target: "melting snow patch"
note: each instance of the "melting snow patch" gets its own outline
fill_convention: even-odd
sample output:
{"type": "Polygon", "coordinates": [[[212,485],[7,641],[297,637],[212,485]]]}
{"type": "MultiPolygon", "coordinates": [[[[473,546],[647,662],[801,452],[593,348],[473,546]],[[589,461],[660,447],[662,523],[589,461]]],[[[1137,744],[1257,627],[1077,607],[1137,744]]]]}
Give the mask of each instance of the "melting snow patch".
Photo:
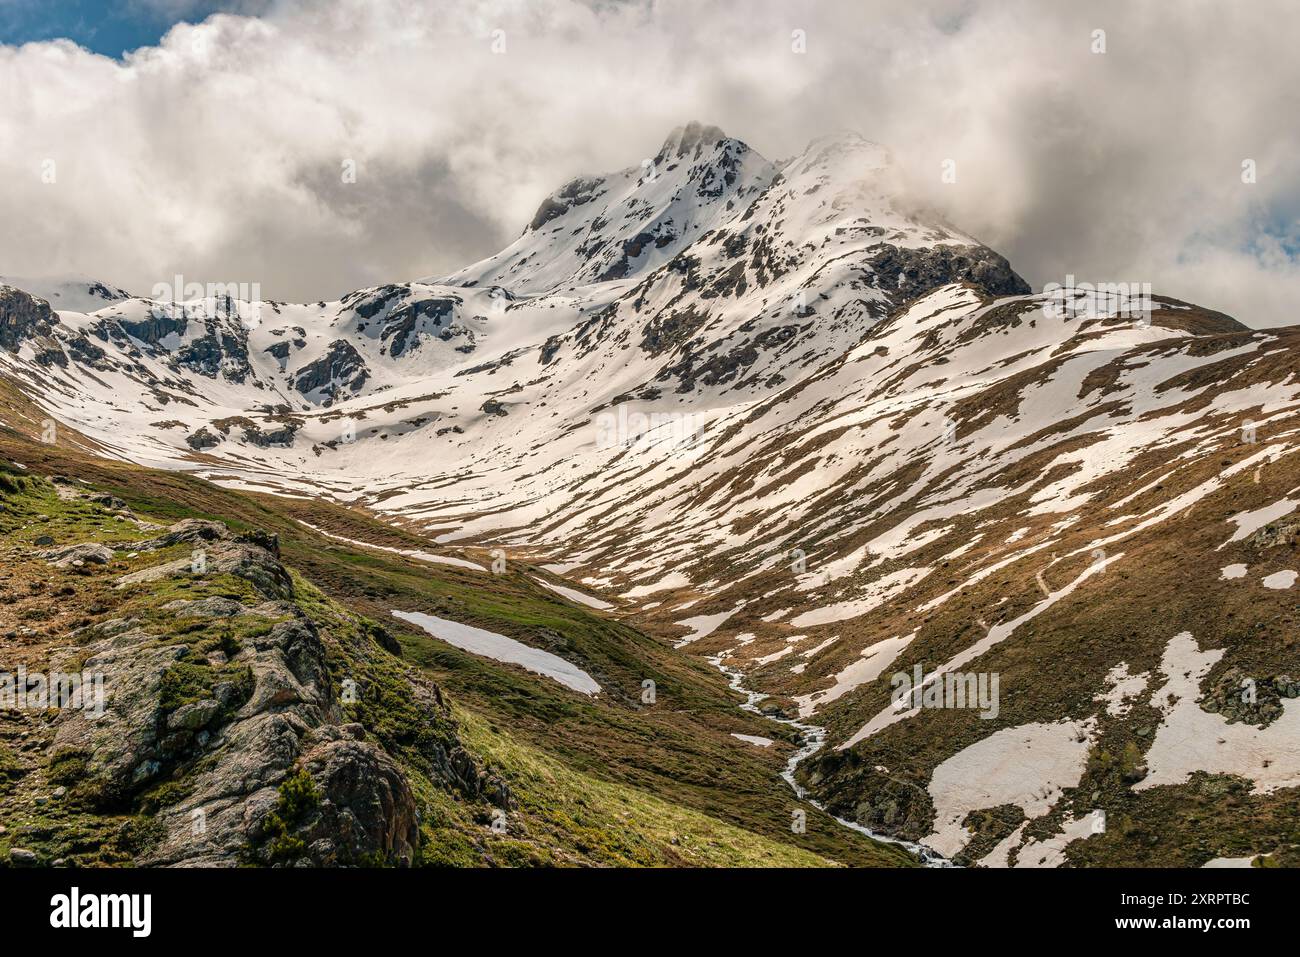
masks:
{"type": "Polygon", "coordinates": [[[1229,580],[1241,578],[1245,576],[1247,569],[1247,565],[1238,563],[1226,566],[1221,569],[1221,579],[1229,580]]]}
{"type": "Polygon", "coordinates": [[[601,689],[598,683],[585,672],[566,660],[548,652],[527,645],[503,635],[418,612],[395,611],[392,616],[416,625],[435,637],[456,647],[498,661],[517,664],[532,672],[548,677],[571,689],[587,695],[598,694],[601,689]]]}
{"type": "Polygon", "coordinates": [[[610,603],[593,597],[573,589],[552,584],[540,579],[534,579],[544,587],[574,602],[599,610],[607,610],[615,607],[610,603]]]}
{"type": "Polygon", "coordinates": [[[1297,576],[1297,572],[1293,570],[1285,570],[1268,575],[1262,579],[1262,584],[1267,588],[1277,590],[1285,590],[1291,588],[1295,583],[1297,576]]]}
{"type": "Polygon", "coordinates": [[[794,652],[795,649],[791,646],[787,646],[774,653],[755,659],[756,663],[761,665],[768,664],[781,659],[794,652]]]}
{"type": "Polygon", "coordinates": [[[801,656],[805,659],[810,659],[834,643],[838,640],[838,636],[832,636],[812,648],[805,651],[801,652],[801,656]]]}
{"type": "MultiPolygon", "coordinates": [[[[985,636],[926,676],[921,685],[913,691],[913,697],[924,688],[944,675],[958,670],[1013,634],[1015,630],[1072,593],[1087,579],[1105,570],[1107,566],[1122,559],[1125,553],[1121,552],[1089,565],[1076,579],[1048,596],[1015,619],[992,626],[985,636]]],[[[836,746],[837,751],[844,750],[897,722],[912,717],[920,711],[919,707],[904,709],[898,706],[900,702],[886,707],[846,741],[836,746]]]]}
{"type": "Polygon", "coordinates": [[[1130,676],[1127,663],[1121,662],[1106,675],[1107,690],[1095,696],[1093,700],[1105,703],[1107,712],[1113,716],[1122,716],[1130,710],[1131,706],[1128,701],[1138,696],[1146,689],[1150,676],[1146,672],[1130,676]]]}
{"type": "Polygon", "coordinates": [[[935,768],[928,788],[936,810],[935,831],[922,842],[948,858],[961,851],[972,836],[961,823],[971,811],[1008,804],[1018,805],[1031,820],[1049,811],[1066,787],[1077,786],[1084,771],[1091,741],[1092,725],[1065,721],[1054,723],[1036,723],[1003,729],[955,754],[935,768]]]}
{"type": "Polygon", "coordinates": [[[1227,545],[1245,538],[1266,525],[1291,513],[1300,502],[1285,498],[1275,503],[1255,510],[1238,513],[1229,517],[1227,520],[1237,525],[1236,531],[1222,544],[1217,548],[1221,549],[1227,545]]]}
{"type": "Polygon", "coordinates": [[[702,615],[680,621],[674,624],[692,629],[692,633],[677,641],[673,647],[680,648],[699,640],[711,634],[744,605],[738,605],[730,610],[711,615],[702,615]]]}
{"type": "Polygon", "coordinates": [[[900,569],[869,584],[865,590],[866,594],[861,597],[805,612],[792,619],[790,624],[796,627],[815,626],[857,617],[868,613],[890,599],[923,580],[932,570],[928,567],[900,569]]]}
{"type": "Polygon", "coordinates": [[[916,637],[914,632],[907,636],[889,638],[863,649],[860,658],[854,661],[835,676],[833,687],[794,698],[798,706],[800,719],[811,716],[821,707],[843,696],[863,684],[873,681],[882,674],[887,667],[895,661],[902,651],[916,637]]]}
{"type": "Polygon", "coordinates": [[[440,564],[470,569],[481,572],[487,571],[483,566],[467,560],[449,556],[438,555],[420,550],[398,548],[374,544],[349,538],[332,533],[300,520],[299,524],[328,538],[345,543],[396,554],[427,563],[440,564]]]}
{"type": "Polygon", "coordinates": [[[1093,816],[1086,814],[1083,818],[1076,820],[1069,816],[1064,820],[1062,832],[1042,841],[1031,840],[1020,849],[1017,857],[1016,868],[1058,867],[1065,863],[1065,846],[1075,840],[1085,839],[1093,834],[1093,816]]]}
{"type": "Polygon", "coordinates": [[[624,593],[624,597],[632,599],[647,596],[655,592],[671,588],[680,588],[690,586],[690,581],[683,573],[673,571],[655,583],[635,586],[624,593]]]}
{"type": "Polygon", "coordinates": [[[732,733],[731,736],[740,740],[759,747],[768,747],[773,744],[773,740],[765,737],[738,733],[732,733]]]}
{"type": "Polygon", "coordinates": [[[1149,775],[1133,787],[1137,790],[1184,783],[1194,771],[1235,774],[1254,782],[1256,794],[1300,785],[1300,699],[1283,700],[1283,714],[1264,729],[1240,722],[1229,723],[1223,716],[1204,711],[1197,703],[1199,684],[1224,654],[1223,650],[1201,651],[1190,632],[1181,632],[1170,640],[1164,652],[1160,669],[1168,681],[1152,693],[1151,704],[1165,713],[1146,757],[1149,775]]]}

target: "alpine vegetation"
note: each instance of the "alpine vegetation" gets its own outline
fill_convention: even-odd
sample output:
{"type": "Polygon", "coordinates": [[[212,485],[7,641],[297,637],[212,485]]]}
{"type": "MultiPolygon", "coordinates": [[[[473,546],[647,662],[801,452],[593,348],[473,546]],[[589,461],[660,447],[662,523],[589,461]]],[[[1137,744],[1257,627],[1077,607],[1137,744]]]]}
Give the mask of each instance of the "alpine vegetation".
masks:
{"type": "Polygon", "coordinates": [[[1300,343],[1290,328],[1260,330],[1135,282],[1065,280],[1034,292],[1005,258],[915,200],[889,150],[851,132],[818,138],[793,157],[774,162],[717,127],[692,121],[670,132],[653,158],[558,185],[505,250],[457,270],[308,303],[263,301],[255,284],[208,286],[169,276],[147,297],[99,281],[6,279],[0,289],[0,527],[6,560],[0,618],[10,668],[0,686],[0,712],[35,745],[3,752],[9,783],[0,807],[32,823],[0,834],[11,863],[196,865],[534,864],[1075,866],[1290,862],[1300,774],[1300,660],[1287,632],[1296,573],[1300,343]]]}
{"type": "MultiPolygon", "coordinates": [[[[1225,114],[1213,148],[1150,174],[1143,149],[1083,140],[1055,116],[1109,88],[1143,102],[1166,51],[1132,44],[1120,21],[1051,33],[1051,60],[1033,73],[1051,102],[1007,95],[967,46],[1009,36],[985,3],[939,4],[880,23],[893,48],[835,61],[822,13],[754,3],[720,53],[699,37],[625,64],[629,23],[658,36],[664,10],[715,27],[713,5],[546,3],[467,9],[464,4],[242,4],[121,58],[93,55],[94,96],[66,95],[89,54],[66,41],[0,49],[12,109],[1,112],[40,215],[14,216],[14,263],[65,262],[64,246],[98,250],[105,275],[40,275],[0,261],[0,864],[29,868],[816,867],[1114,868],[1296,865],[1300,836],[1300,331],[1191,302],[1248,257],[1281,284],[1298,248],[1285,211],[1286,129],[1258,143],[1225,114]],[[199,136],[223,169],[175,188],[177,169],[213,158],[163,139],[116,184],[135,204],[93,184],[125,160],[108,147],[47,159],[77,140],[54,105],[67,98],[92,137],[153,139],[119,110],[197,63],[207,72],[185,107],[216,118],[235,89],[254,135],[199,136]],[[726,80],[690,101],[727,124],[673,119],[699,68],[638,104],[624,75],[691,62],[705,48],[726,80]],[[1174,182],[1178,209],[1142,220],[1099,185],[1174,182]],[[897,74],[945,92],[913,116],[864,108],[897,74]],[[743,104],[811,104],[782,138],[743,104]],[[559,119],[545,63],[576,36],[584,51],[551,66],[572,81],[559,119]],[[969,132],[947,101],[1014,117],[969,132]],[[1087,219],[1048,216],[1093,181],[1087,219]],[[1085,174],[1053,178],[1056,140],[1085,174]],[[475,211],[486,199],[512,229],[495,235],[475,211]],[[834,127],[843,105],[880,140],[834,127]],[[455,34],[443,57],[423,42],[440,28],[455,34]],[[321,78],[339,49],[347,76],[321,78]],[[1250,212],[1212,221],[1211,204],[1250,212]]],[[[50,899],[50,927],[153,931],[151,897],[71,890],[50,899]]],[[[1215,51],[1201,50],[1219,91],[1237,75],[1215,51]]]]}

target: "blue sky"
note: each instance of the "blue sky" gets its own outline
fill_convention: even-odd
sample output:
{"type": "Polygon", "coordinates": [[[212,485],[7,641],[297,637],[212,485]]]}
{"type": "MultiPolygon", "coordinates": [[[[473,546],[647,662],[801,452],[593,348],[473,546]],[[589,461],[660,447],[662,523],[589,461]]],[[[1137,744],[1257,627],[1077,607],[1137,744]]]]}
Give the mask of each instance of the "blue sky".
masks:
{"type": "Polygon", "coordinates": [[[197,21],[218,10],[235,8],[241,5],[230,0],[0,0],[0,43],[16,45],[32,41],[67,38],[95,52],[118,58],[124,52],[155,43],[173,24],[181,20],[197,21]]]}

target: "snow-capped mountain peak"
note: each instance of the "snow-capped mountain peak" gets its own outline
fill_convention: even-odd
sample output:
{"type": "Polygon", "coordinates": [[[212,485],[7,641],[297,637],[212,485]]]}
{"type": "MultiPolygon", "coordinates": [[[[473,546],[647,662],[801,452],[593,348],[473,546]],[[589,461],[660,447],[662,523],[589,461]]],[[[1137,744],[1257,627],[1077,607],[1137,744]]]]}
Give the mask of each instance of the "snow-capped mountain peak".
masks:
{"type": "MultiPolygon", "coordinates": [[[[1295,417],[1300,411],[1295,336],[1286,330],[1254,331],[1223,315],[1152,293],[1107,304],[1031,290],[1000,255],[907,201],[887,150],[856,135],[825,136],[779,167],[715,128],[686,124],[645,164],[574,180],[553,192],[508,249],[446,278],[358,290],[332,303],[158,302],[80,288],[0,286],[0,368],[45,415],[73,426],[98,454],[195,471],[216,482],[364,505],[440,542],[484,544],[552,558],[633,621],[740,667],[788,714],[824,723],[828,746],[799,780],[838,814],[976,862],[1065,858],[1023,828],[1032,816],[1079,812],[1062,794],[1104,792],[1127,814],[1147,786],[1177,787],[1196,771],[1241,775],[1262,794],[1300,782],[1292,709],[1247,710],[1245,724],[1195,708],[1196,681],[1181,685],[1185,708],[1131,687],[1207,669],[1225,652],[1235,668],[1263,668],[1261,686],[1300,696],[1292,660],[1255,658],[1259,643],[1206,619],[1203,592],[1277,630],[1288,621],[1296,536],[1295,417]],[[1002,675],[1008,690],[999,728],[972,714],[894,709],[887,688],[895,661],[910,674],[955,674],[970,665],[1002,675]],[[1142,726],[1156,731],[1147,756],[1083,787],[1113,764],[1087,755],[1130,752],[1142,726]],[[962,823],[984,806],[1023,809],[979,837],[962,823]],[[1077,765],[1029,764],[1008,783],[1000,769],[1030,754],[1070,753],[1077,765]],[[1160,591],[1166,633],[1151,632],[1149,575],[1180,584],[1160,591]],[[1263,590],[1237,596],[1248,569],[1263,590]],[[982,784],[964,792],[950,783],[974,774],[982,784]]],[[[1216,701],[1235,700],[1242,671],[1224,672],[1216,701]]]]}
{"type": "Polygon", "coordinates": [[[989,295],[1029,291],[1001,257],[963,234],[906,213],[896,195],[888,151],[854,133],[820,138],[780,169],[741,141],[694,121],[671,131],[655,156],[617,172],[577,177],[545,197],[517,240],[500,253],[447,277],[356,290],[338,301],[300,304],[247,301],[237,296],[187,303],[129,297],[96,283],[52,286],[54,323],[18,322],[1,360],[39,385],[44,401],[128,456],[168,460],[200,452],[217,457],[250,444],[308,448],[341,466],[348,456],[333,447],[329,422],[350,410],[373,418],[375,405],[421,408],[383,435],[472,449],[471,436],[551,422],[558,407],[584,417],[603,407],[673,395],[708,410],[758,398],[853,347],[871,327],[904,303],[947,282],[968,281],[989,295]],[[122,416],[132,417],[131,441],[123,445],[122,416]],[[121,396],[140,397],[123,410],[121,396]],[[71,289],[90,290],[73,302],[71,289]]]}
{"type": "Polygon", "coordinates": [[[544,198],[521,236],[502,252],[439,281],[452,285],[499,285],[520,296],[560,292],[599,283],[632,279],[661,265],[731,215],[747,207],[775,177],[775,167],[740,141],[726,137],[716,128],[691,123],[672,131],[655,157],[614,173],[578,176],[544,198]]]}

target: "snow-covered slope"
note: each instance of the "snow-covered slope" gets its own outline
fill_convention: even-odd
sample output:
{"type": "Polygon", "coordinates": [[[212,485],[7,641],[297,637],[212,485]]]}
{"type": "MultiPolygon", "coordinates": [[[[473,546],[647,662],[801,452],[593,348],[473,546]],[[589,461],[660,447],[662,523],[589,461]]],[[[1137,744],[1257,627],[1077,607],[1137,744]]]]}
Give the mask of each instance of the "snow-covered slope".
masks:
{"type": "Polygon", "coordinates": [[[493,542],[518,559],[548,559],[651,633],[742,672],[785,715],[825,726],[827,746],[799,769],[800,781],[840,816],[982,863],[1134,862],[1083,823],[1095,809],[1176,825],[1186,782],[1197,772],[1235,774],[1260,796],[1253,813],[1275,814],[1273,793],[1300,783],[1300,763],[1280,738],[1295,702],[1238,714],[1256,733],[1224,732],[1246,755],[1186,747],[1209,712],[1188,708],[1187,672],[1211,683],[1253,678],[1271,702],[1300,695],[1300,657],[1282,641],[1250,644],[1288,621],[1289,513],[1300,500],[1297,342],[1290,330],[1252,331],[1224,316],[1170,298],[1088,304],[1032,292],[997,253],[905,201],[884,149],[850,133],[824,138],[779,166],[713,128],[691,124],[672,133],[650,165],[573,180],[545,199],[519,239],[499,254],[451,275],[357,291],[334,303],[156,302],[89,285],[0,287],[0,365],[42,407],[123,458],[196,471],[217,481],[362,504],[443,542],[493,542]],[[919,668],[928,688],[969,672],[1000,676],[1001,701],[983,712],[890,702],[892,677],[919,668]]]}
{"type": "Polygon", "coordinates": [[[519,240],[498,255],[449,277],[359,290],[334,303],[249,302],[224,293],[177,303],[133,297],[98,284],[7,284],[47,301],[58,319],[3,354],[3,361],[49,409],[124,455],[153,463],[186,462],[196,451],[242,469],[263,461],[271,472],[309,471],[313,482],[370,482],[373,476],[429,475],[422,463],[433,459],[477,472],[480,452],[506,439],[520,442],[489,467],[495,471],[604,408],[678,395],[672,404],[704,412],[761,396],[841,352],[896,306],[920,292],[954,280],[971,280],[990,293],[1028,291],[1002,258],[954,230],[908,213],[894,200],[885,150],[852,134],[819,140],[780,169],[715,128],[693,123],[672,132],[650,165],[573,181],[545,200],[519,240]],[[394,454],[337,450],[343,417],[365,420],[359,437],[392,443],[394,454]],[[266,462],[266,438],[287,450],[266,462]]]}

